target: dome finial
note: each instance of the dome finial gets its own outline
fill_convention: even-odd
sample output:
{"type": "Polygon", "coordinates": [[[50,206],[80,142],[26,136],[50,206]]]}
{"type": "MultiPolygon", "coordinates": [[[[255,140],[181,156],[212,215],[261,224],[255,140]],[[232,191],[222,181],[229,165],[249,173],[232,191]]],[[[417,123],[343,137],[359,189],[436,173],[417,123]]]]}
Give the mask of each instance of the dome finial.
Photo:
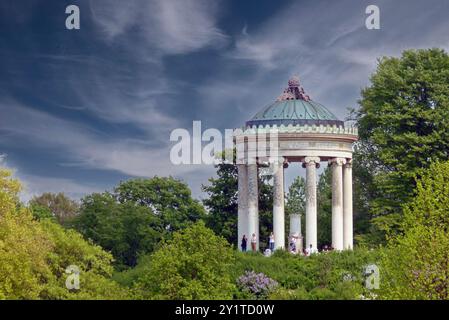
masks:
{"type": "Polygon", "coordinates": [[[300,85],[300,80],[299,76],[295,75],[293,75],[288,81],[288,86],[291,87],[299,87],[300,85]]]}
{"type": "Polygon", "coordinates": [[[300,82],[299,76],[295,75],[288,80],[288,88],[286,88],[282,94],[278,97],[277,101],[294,100],[301,100],[310,101],[310,97],[306,94],[305,93],[303,88],[301,87],[300,82]]]}

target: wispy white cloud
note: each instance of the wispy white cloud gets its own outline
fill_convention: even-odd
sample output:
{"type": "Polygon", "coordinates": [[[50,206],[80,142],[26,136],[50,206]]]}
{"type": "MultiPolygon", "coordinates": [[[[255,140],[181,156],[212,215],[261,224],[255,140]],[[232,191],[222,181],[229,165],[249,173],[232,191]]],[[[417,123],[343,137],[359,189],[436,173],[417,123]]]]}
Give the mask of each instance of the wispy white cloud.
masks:
{"type": "MultiPolygon", "coordinates": [[[[40,64],[43,60],[52,67],[45,69],[45,81],[63,83],[61,87],[74,101],[56,99],[56,94],[41,93],[51,105],[58,104],[72,115],[79,111],[80,118],[69,121],[13,101],[0,103],[0,143],[24,142],[42,145],[42,150],[59,148],[68,160],[61,164],[84,168],[105,169],[133,176],[172,175],[185,178],[199,195],[199,187],[214,171],[212,167],[172,166],[169,161],[169,132],[198,114],[205,123],[218,127],[243,125],[246,120],[279,95],[291,75],[298,74],[307,93],[315,100],[324,104],[340,118],[345,118],[347,106],[355,106],[361,88],[368,83],[369,75],[375,68],[377,58],[383,55],[399,55],[402,50],[412,48],[443,47],[449,50],[449,23],[443,10],[438,9],[439,0],[433,0],[430,5],[419,1],[376,1],[381,9],[381,30],[371,31],[364,29],[366,1],[304,1],[290,2],[263,21],[258,21],[256,26],[250,18],[233,39],[218,26],[221,18],[220,6],[227,4],[204,0],[168,0],[104,1],[90,0],[89,5],[95,27],[85,41],[98,40],[98,48],[82,50],[72,55],[38,55],[40,64]],[[194,64],[199,57],[182,56],[206,48],[222,48],[207,56],[214,63],[213,76],[199,72],[194,76],[201,84],[182,85],[190,80],[184,69],[179,73],[167,64],[173,61],[194,64]],[[114,126],[126,125],[133,131],[118,138],[112,131],[98,129],[79,120],[85,115],[98,118],[114,126]],[[179,87],[193,89],[188,95],[190,112],[186,110],[184,92],[179,87]]],[[[59,182],[76,190],[92,190],[93,186],[61,177],[53,178],[47,182],[27,172],[31,189],[38,189],[38,183],[53,188],[59,182]]]]}
{"type": "Polygon", "coordinates": [[[97,1],[91,1],[90,6],[94,20],[105,34],[108,41],[112,41],[131,30],[143,38],[147,47],[159,50],[161,54],[178,54],[191,52],[204,47],[222,45],[227,37],[217,26],[219,4],[213,1],[201,0],[155,0],[151,1],[113,1],[107,6],[97,1]]]}
{"type": "MultiPolygon", "coordinates": [[[[251,74],[246,74],[247,85],[259,94],[252,94],[238,88],[227,96],[218,90],[214,98],[218,106],[224,107],[237,100],[247,107],[245,114],[254,114],[266,104],[268,94],[273,101],[280,92],[279,85],[285,85],[286,79],[295,74],[299,75],[307,93],[315,100],[322,103],[343,120],[347,112],[346,107],[356,107],[361,88],[368,84],[370,74],[375,70],[378,58],[382,56],[399,56],[403,50],[412,48],[449,47],[449,40],[446,32],[449,28],[449,21],[439,14],[439,5],[432,6],[416,1],[398,10],[399,2],[395,2],[379,0],[377,4],[381,9],[381,30],[366,30],[365,25],[367,2],[342,1],[308,1],[294,2],[279,11],[257,26],[248,25],[244,27],[245,33],[237,35],[234,48],[223,54],[231,61],[235,60],[239,65],[252,65],[251,74]],[[416,17],[411,23],[410,17],[416,17]]],[[[225,70],[216,79],[214,86],[218,88],[228,88],[239,82],[232,73],[225,70]]],[[[442,1],[434,0],[441,5],[442,1]]]]}
{"type": "MultiPolygon", "coordinates": [[[[59,164],[73,167],[103,170],[112,170],[126,175],[139,177],[166,176],[184,177],[189,175],[202,176],[204,183],[213,172],[213,167],[204,165],[172,165],[169,158],[171,145],[167,135],[167,143],[159,148],[151,146],[152,141],[148,141],[133,139],[114,139],[108,138],[85,125],[61,119],[47,113],[35,110],[11,101],[7,103],[0,103],[0,113],[4,116],[0,117],[0,126],[4,132],[11,134],[10,138],[17,142],[26,144],[41,145],[43,150],[55,149],[69,158],[69,162],[59,164]],[[7,112],[11,109],[15,112],[7,112]]],[[[40,177],[28,173],[21,175],[29,186],[28,196],[39,192],[57,190],[58,181],[65,190],[74,195],[85,194],[93,191],[98,191],[97,187],[62,178],[40,177]]],[[[200,194],[199,185],[195,185],[195,195],[200,194]]]]}

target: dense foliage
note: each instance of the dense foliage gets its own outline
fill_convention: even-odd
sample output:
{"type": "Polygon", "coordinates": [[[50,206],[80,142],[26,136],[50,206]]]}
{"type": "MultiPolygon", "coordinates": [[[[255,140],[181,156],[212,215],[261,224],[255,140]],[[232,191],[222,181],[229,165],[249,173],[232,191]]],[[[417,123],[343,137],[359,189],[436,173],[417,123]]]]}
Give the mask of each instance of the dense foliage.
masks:
{"type": "Polygon", "coordinates": [[[356,186],[362,188],[367,198],[365,203],[359,203],[359,209],[367,211],[380,232],[395,232],[401,220],[401,205],[411,199],[415,185],[414,175],[420,174],[422,168],[427,168],[432,160],[448,160],[449,151],[449,55],[441,49],[430,49],[428,50],[412,50],[404,51],[401,57],[385,57],[380,60],[376,71],[371,77],[371,85],[363,90],[359,109],[356,114],[357,123],[359,130],[360,142],[357,146],[356,160],[363,170],[354,170],[355,175],[360,172],[362,181],[356,186]]]}
{"type": "Polygon", "coordinates": [[[49,219],[34,220],[29,209],[21,206],[18,200],[18,193],[21,189],[20,182],[11,178],[11,172],[0,168],[0,299],[119,299],[132,297],[131,292],[127,289],[120,286],[110,278],[112,274],[112,256],[100,248],[85,241],[82,236],[74,231],[68,231],[49,219]],[[65,269],[71,265],[76,265],[80,272],[80,289],[68,290],[65,285],[66,278],[65,269]]]}
{"type": "Polygon", "coordinates": [[[448,185],[449,177],[449,162],[433,163],[430,167],[417,182],[417,196],[404,208],[404,218],[400,226],[402,234],[395,238],[390,239],[388,249],[383,256],[381,269],[382,275],[383,298],[396,299],[449,299],[449,189],[448,185]]]}
{"type": "MultiPolygon", "coordinates": [[[[252,271],[256,273],[262,273],[279,283],[278,289],[271,293],[269,298],[276,299],[359,299],[363,296],[371,296],[364,283],[365,279],[364,268],[370,264],[376,264],[379,258],[379,252],[362,249],[352,251],[336,252],[328,252],[308,257],[298,256],[282,251],[278,251],[272,256],[268,258],[260,254],[248,254],[236,253],[237,258],[231,272],[233,278],[237,279],[247,271],[252,271]]],[[[249,298],[244,295],[236,295],[245,298],[249,298]]]]}
{"type": "Polygon", "coordinates": [[[192,199],[190,190],[186,184],[171,177],[167,178],[155,177],[151,179],[138,179],[130,180],[120,183],[113,193],[92,194],[83,198],[79,215],[72,225],[82,234],[107,250],[111,251],[116,260],[116,265],[119,269],[135,266],[140,255],[151,253],[162,239],[170,238],[172,232],[186,227],[205,216],[205,212],[201,204],[192,199]]]}
{"type": "Polygon", "coordinates": [[[136,282],[136,286],[145,297],[156,299],[231,299],[235,287],[230,278],[228,271],[234,261],[233,251],[224,238],[215,235],[210,229],[206,228],[203,222],[199,222],[183,230],[175,233],[172,239],[164,243],[159,250],[152,254],[147,265],[142,268],[142,272],[136,282]]]}

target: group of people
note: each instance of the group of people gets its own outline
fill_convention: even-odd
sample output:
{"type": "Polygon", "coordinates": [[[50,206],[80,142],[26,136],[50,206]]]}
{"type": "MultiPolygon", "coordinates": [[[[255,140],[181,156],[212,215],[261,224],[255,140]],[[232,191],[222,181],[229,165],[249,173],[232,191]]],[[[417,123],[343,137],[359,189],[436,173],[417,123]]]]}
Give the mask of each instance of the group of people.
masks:
{"type": "MultiPolygon", "coordinates": [[[[251,250],[254,252],[258,251],[257,250],[257,238],[255,233],[253,233],[250,240],[251,246],[251,250]]],[[[247,246],[248,240],[246,236],[247,235],[243,235],[241,242],[241,246],[242,252],[246,252],[247,250],[247,246]]],[[[269,248],[272,253],[274,250],[274,245],[275,241],[274,240],[274,236],[273,232],[272,232],[269,237],[269,248]]]]}
{"type": "MultiPolygon", "coordinates": [[[[289,248],[291,253],[296,254],[300,254],[304,256],[310,256],[311,254],[315,254],[320,252],[317,248],[313,248],[311,243],[309,247],[303,249],[302,251],[298,252],[296,244],[298,237],[291,237],[289,244],[289,248]]],[[[269,245],[266,251],[271,253],[274,252],[275,239],[273,231],[271,232],[268,241],[269,245]]],[[[255,252],[257,251],[257,238],[255,233],[253,233],[250,240],[251,248],[252,251],[255,252]]],[[[248,238],[244,234],[241,241],[241,246],[242,252],[246,252],[247,248],[248,238]]],[[[331,246],[324,245],[321,252],[326,252],[334,250],[331,246]]]]}

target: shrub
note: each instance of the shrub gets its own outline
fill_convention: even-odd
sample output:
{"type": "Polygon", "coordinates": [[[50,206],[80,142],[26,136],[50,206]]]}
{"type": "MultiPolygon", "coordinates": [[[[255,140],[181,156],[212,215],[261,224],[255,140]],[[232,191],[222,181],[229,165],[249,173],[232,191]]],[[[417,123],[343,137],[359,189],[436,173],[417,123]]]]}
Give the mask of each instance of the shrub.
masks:
{"type": "Polygon", "coordinates": [[[276,281],[268,277],[262,273],[256,273],[253,271],[246,271],[245,274],[238,278],[237,283],[240,289],[245,292],[249,292],[250,294],[255,296],[257,299],[261,299],[265,298],[272,292],[277,288],[278,284],[276,281]]]}
{"type": "Polygon", "coordinates": [[[271,299],[325,299],[357,299],[363,294],[367,295],[367,290],[364,286],[365,277],[364,272],[364,267],[369,264],[377,264],[379,259],[379,250],[369,250],[357,247],[354,251],[332,252],[324,253],[307,257],[293,255],[280,251],[269,258],[259,255],[236,253],[236,261],[231,270],[231,277],[236,280],[247,270],[252,270],[256,273],[262,273],[279,283],[279,287],[267,297],[271,299]],[[324,288],[329,289],[326,291],[320,290],[324,288]]]}
{"type": "Polygon", "coordinates": [[[205,227],[204,222],[201,221],[181,231],[175,232],[172,239],[162,244],[161,248],[151,255],[148,265],[143,267],[141,274],[136,282],[136,287],[141,291],[145,298],[164,299],[231,299],[235,290],[235,286],[231,281],[228,270],[234,261],[234,255],[231,247],[224,238],[216,236],[213,231],[205,227]]]}

